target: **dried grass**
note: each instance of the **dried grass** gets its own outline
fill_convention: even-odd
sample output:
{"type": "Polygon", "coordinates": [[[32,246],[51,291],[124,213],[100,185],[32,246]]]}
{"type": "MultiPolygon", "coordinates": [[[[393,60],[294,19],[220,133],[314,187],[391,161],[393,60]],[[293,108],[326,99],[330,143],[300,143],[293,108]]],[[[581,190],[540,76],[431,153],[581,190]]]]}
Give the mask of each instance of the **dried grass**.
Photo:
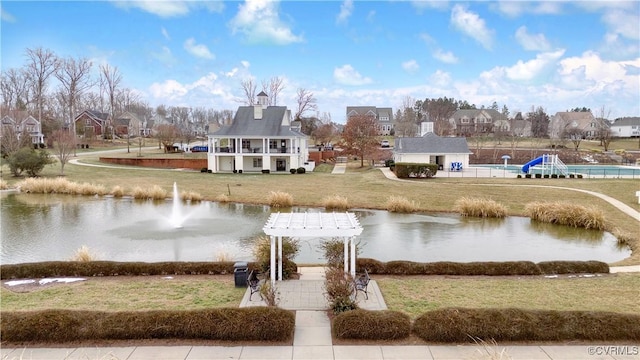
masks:
{"type": "Polygon", "coordinates": [[[180,195],[181,199],[184,201],[199,202],[203,200],[203,196],[200,194],[196,192],[192,191],[182,191],[180,195]]]}
{"type": "Polygon", "coordinates": [[[411,213],[417,211],[419,208],[418,204],[414,201],[411,201],[404,197],[398,196],[391,196],[387,199],[386,206],[387,210],[391,212],[404,213],[411,213]]]}
{"type": "Polygon", "coordinates": [[[123,188],[120,186],[117,185],[112,188],[111,193],[114,197],[119,198],[123,197],[125,194],[124,188],[123,188]]]}
{"type": "Polygon", "coordinates": [[[107,192],[104,186],[87,183],[77,183],[69,181],[65,178],[57,177],[59,178],[29,178],[17,183],[21,191],[27,193],[52,194],[62,194],[79,195],[92,196],[97,195],[101,196],[106,194],[107,192]]]}
{"type": "Polygon", "coordinates": [[[215,199],[216,202],[225,203],[227,203],[231,201],[229,196],[225,194],[219,194],[215,199]]]}
{"type": "Polygon", "coordinates": [[[503,218],[507,216],[507,207],[502,204],[490,199],[464,197],[457,200],[454,205],[454,210],[458,212],[463,216],[488,218],[503,218]]]}
{"type": "Polygon", "coordinates": [[[349,203],[347,198],[339,195],[334,195],[326,197],[321,201],[326,210],[331,211],[336,210],[341,211],[345,211],[349,209],[349,203]]]}
{"type": "Polygon", "coordinates": [[[133,198],[138,199],[149,200],[147,199],[156,200],[162,200],[167,198],[168,192],[159,186],[155,185],[149,189],[144,189],[138,186],[134,187],[131,194],[133,198]]]}
{"type": "Polygon", "coordinates": [[[4,180],[0,179],[0,190],[5,190],[9,189],[9,187],[8,183],[4,180]]]}
{"type": "Polygon", "coordinates": [[[95,261],[97,260],[97,256],[85,245],[83,245],[75,252],[71,260],[73,261],[80,262],[86,262],[95,261]]]}
{"type": "Polygon", "coordinates": [[[535,202],[525,205],[524,213],[532,219],[543,222],[580,228],[601,230],[605,230],[605,221],[604,214],[601,210],[594,207],[587,207],[575,204],[560,202],[535,202]]]}
{"type": "Polygon", "coordinates": [[[293,196],[288,193],[280,191],[271,191],[268,196],[267,200],[270,206],[277,208],[281,208],[291,207],[293,204],[293,196]]]}

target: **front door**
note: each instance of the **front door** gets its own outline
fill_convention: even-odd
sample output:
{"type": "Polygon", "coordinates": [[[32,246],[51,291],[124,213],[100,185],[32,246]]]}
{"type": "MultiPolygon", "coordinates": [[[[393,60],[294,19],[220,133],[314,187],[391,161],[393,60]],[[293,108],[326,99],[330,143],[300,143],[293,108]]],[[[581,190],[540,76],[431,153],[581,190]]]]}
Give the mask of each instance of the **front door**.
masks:
{"type": "Polygon", "coordinates": [[[286,160],[284,159],[276,159],[276,171],[286,171],[286,160]]]}

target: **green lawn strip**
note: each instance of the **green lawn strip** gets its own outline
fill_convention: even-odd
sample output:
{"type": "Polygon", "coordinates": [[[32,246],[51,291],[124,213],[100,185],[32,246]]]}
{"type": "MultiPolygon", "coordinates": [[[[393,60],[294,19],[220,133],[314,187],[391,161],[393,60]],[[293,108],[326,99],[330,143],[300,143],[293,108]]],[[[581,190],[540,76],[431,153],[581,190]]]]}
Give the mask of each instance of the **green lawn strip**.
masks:
{"type": "Polygon", "coordinates": [[[607,311],[640,314],[640,274],[617,274],[590,278],[576,277],[545,278],[541,277],[502,277],[498,278],[478,277],[458,277],[454,278],[437,276],[429,277],[383,277],[375,279],[390,310],[402,311],[414,318],[419,315],[430,310],[452,307],[479,308],[514,308],[568,311],[573,310],[596,311],[607,311]]]}
{"type": "Polygon", "coordinates": [[[89,278],[85,281],[62,285],[44,286],[40,289],[29,292],[15,292],[3,287],[0,291],[2,302],[2,311],[58,309],[113,311],[172,310],[183,310],[225,307],[238,307],[245,292],[245,288],[235,288],[232,276],[211,278],[196,276],[182,276],[171,279],[164,279],[160,277],[140,277],[129,277],[124,281],[120,281],[120,277],[93,279],[89,278]]]}

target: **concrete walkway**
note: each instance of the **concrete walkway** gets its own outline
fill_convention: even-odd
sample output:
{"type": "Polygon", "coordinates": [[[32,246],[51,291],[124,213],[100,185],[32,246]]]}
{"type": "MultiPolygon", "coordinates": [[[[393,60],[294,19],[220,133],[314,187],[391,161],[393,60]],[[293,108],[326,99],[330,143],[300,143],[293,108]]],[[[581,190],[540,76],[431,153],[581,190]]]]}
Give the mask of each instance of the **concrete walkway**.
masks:
{"type": "MultiPolygon", "coordinates": [[[[433,360],[458,359],[522,359],[533,360],[606,359],[613,360],[640,359],[640,344],[620,345],[539,345],[513,346],[487,345],[333,345],[329,318],[323,288],[324,269],[320,267],[302,267],[300,279],[284,281],[277,284],[281,306],[296,311],[294,339],[292,346],[153,346],[38,348],[0,348],[0,357],[4,360],[72,359],[95,360],[159,360],[163,359],[180,360],[211,360],[228,359],[251,360],[275,359],[284,360],[402,360],[418,359],[433,360]]],[[[386,309],[386,305],[374,279],[369,284],[369,300],[358,294],[358,306],[372,310],[386,309]]],[[[248,290],[240,306],[265,306],[259,298],[248,301],[248,290]]]]}

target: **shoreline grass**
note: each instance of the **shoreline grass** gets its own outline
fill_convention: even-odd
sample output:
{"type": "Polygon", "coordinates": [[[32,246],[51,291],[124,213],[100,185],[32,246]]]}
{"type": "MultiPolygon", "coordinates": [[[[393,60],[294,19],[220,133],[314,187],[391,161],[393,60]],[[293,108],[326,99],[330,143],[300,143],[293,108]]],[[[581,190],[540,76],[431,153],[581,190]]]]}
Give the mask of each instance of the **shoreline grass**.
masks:
{"type": "Polygon", "coordinates": [[[570,203],[562,202],[536,202],[525,205],[525,212],[531,219],[547,223],[569,226],[579,228],[605,230],[605,220],[603,212],[598,209],[570,203]]]}
{"type": "Polygon", "coordinates": [[[493,200],[489,199],[466,197],[464,197],[457,200],[454,205],[454,210],[458,212],[463,216],[489,218],[503,218],[507,216],[507,207],[493,200]]]}

